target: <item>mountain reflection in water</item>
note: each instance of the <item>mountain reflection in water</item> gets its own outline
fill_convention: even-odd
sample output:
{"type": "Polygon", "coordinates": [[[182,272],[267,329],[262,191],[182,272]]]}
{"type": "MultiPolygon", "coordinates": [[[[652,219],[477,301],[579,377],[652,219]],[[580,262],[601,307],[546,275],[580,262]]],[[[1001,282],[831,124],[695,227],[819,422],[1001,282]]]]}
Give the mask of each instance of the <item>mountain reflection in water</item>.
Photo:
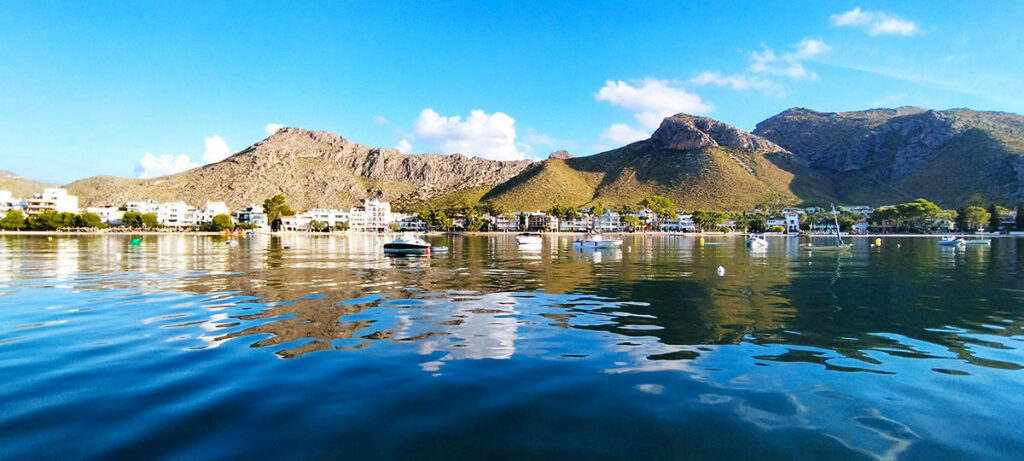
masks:
{"type": "MultiPolygon", "coordinates": [[[[518,248],[512,236],[431,236],[429,242],[451,248],[446,255],[391,257],[380,252],[384,236],[255,236],[229,247],[220,236],[146,236],[138,247],[119,236],[0,237],[0,363],[23,364],[28,350],[42,358],[55,343],[75,354],[83,347],[133,347],[117,354],[162,351],[156,341],[185,354],[217,353],[220,361],[264,371],[266,356],[301,365],[303,359],[359,370],[384,382],[451,377],[476,380],[482,392],[516,382],[524,400],[535,392],[569,401],[593,396],[609,398],[587,427],[575,428],[587,437],[605,433],[602,418],[621,413],[661,429],[656,409],[675,408],[698,423],[820,433],[816,452],[778,451],[777,457],[893,458],[914,449],[918,455],[1002,457],[983,442],[950,448],[935,435],[947,429],[917,413],[900,414],[880,403],[895,395],[911,408],[924,408],[947,397],[940,390],[956,382],[962,392],[994,395],[1012,408],[1024,364],[1024,247],[1024,239],[995,239],[991,247],[941,248],[928,238],[885,239],[879,248],[859,239],[850,253],[806,252],[795,238],[770,238],[767,252],[749,252],[739,237],[718,237],[725,245],[701,246],[695,237],[628,235],[621,248],[580,252],[572,249],[572,238],[548,236],[539,248],[518,248]],[[629,399],[618,401],[626,390],[644,396],[643,405],[629,399]],[[587,392],[572,396],[574,386],[587,392]]],[[[988,405],[976,402],[960,410],[991,432],[1004,425],[998,410],[982,418],[966,409],[988,405]]],[[[568,457],[593,455],[584,445],[551,451],[568,457]]],[[[38,378],[16,375],[7,398],[25,397],[16,387],[38,378]]],[[[577,425],[583,406],[552,420],[577,425]]],[[[1000,443],[1024,448],[1019,437],[995,433],[1000,443]]],[[[436,440],[456,439],[466,433],[454,430],[435,434],[436,440]]],[[[709,451],[703,455],[756,455],[765,452],[709,451]]],[[[282,387],[294,382],[274,371],[271,381],[282,387]]],[[[193,354],[195,373],[204,374],[201,356],[193,354]]],[[[520,452],[500,452],[534,456],[545,448],[520,452]]],[[[466,406],[455,412],[474,412],[486,407],[466,406]]],[[[418,447],[422,440],[411,436],[403,442],[418,447]]],[[[751,441],[760,436],[733,428],[751,441]]],[[[354,453],[377,458],[379,450],[354,453]]],[[[311,455],[337,454],[326,448],[311,455]]],[[[538,432],[548,423],[535,421],[538,432]]]]}

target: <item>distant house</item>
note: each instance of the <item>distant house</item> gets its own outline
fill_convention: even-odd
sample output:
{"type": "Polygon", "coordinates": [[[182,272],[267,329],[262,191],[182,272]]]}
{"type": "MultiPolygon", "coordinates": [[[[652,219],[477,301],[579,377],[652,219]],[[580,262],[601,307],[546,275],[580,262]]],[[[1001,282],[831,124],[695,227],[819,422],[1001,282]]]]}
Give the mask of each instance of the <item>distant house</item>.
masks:
{"type": "Polygon", "coordinates": [[[95,206],[93,207],[86,207],[84,211],[87,213],[93,213],[99,216],[101,222],[107,224],[116,225],[121,223],[121,219],[124,213],[117,206],[95,206]]]}
{"type": "Polygon", "coordinates": [[[777,226],[784,227],[785,229],[787,222],[785,216],[772,216],[767,219],[765,224],[766,228],[769,228],[777,226]]]}
{"type": "Polygon", "coordinates": [[[852,233],[859,234],[867,234],[869,231],[869,223],[866,219],[856,223],[852,227],[852,233]]]}
{"type": "Polygon", "coordinates": [[[527,229],[531,231],[550,231],[558,229],[558,219],[550,214],[542,212],[535,212],[529,214],[527,217],[527,229]]]}
{"type": "Polygon", "coordinates": [[[68,194],[67,190],[60,188],[45,188],[42,194],[36,194],[33,198],[26,200],[26,213],[29,215],[37,215],[47,211],[77,213],[81,212],[78,205],[78,197],[68,194]]]}
{"type": "Polygon", "coordinates": [[[519,216],[512,214],[503,214],[491,217],[491,229],[495,231],[505,232],[516,231],[520,230],[519,220],[519,216]]]}
{"type": "Polygon", "coordinates": [[[309,214],[303,213],[295,215],[281,217],[281,230],[288,231],[296,231],[303,230],[305,231],[310,229],[310,224],[313,220],[309,214]]]}
{"type": "Polygon", "coordinates": [[[623,231],[621,216],[617,213],[606,209],[605,211],[601,216],[594,219],[594,230],[601,232],[619,232],[623,231]]]}
{"type": "Polygon", "coordinates": [[[398,223],[400,231],[421,232],[425,232],[427,229],[427,223],[419,218],[418,216],[412,215],[406,215],[394,221],[398,223]]]}
{"type": "Polygon", "coordinates": [[[11,210],[17,209],[22,211],[26,210],[27,204],[26,200],[13,197],[11,192],[6,190],[0,190],[0,215],[4,215],[11,210]]]}
{"type": "Polygon", "coordinates": [[[159,203],[153,200],[148,200],[144,201],[128,201],[126,204],[126,211],[131,212],[145,214],[156,214],[158,211],[159,203]]]}
{"type": "Polygon", "coordinates": [[[350,211],[346,210],[332,209],[317,208],[306,212],[312,220],[327,224],[329,227],[333,228],[343,222],[349,222],[350,218],[350,211]]]}
{"type": "Polygon", "coordinates": [[[590,224],[590,218],[585,216],[580,216],[579,218],[573,219],[560,219],[559,222],[558,230],[562,232],[585,232],[589,230],[590,224]]]}
{"type": "Polygon", "coordinates": [[[693,220],[692,215],[679,215],[677,219],[673,220],[661,220],[658,225],[659,230],[666,232],[693,232],[697,229],[693,220]]]}
{"type": "Polygon", "coordinates": [[[193,217],[195,226],[198,226],[204,223],[212,223],[215,216],[223,214],[230,216],[230,210],[223,200],[217,202],[207,202],[204,208],[195,210],[193,217]]]}
{"type": "Polygon", "coordinates": [[[176,227],[193,226],[195,222],[195,209],[181,200],[176,202],[168,202],[159,204],[156,214],[158,222],[163,226],[172,227],[176,227]]]}
{"type": "Polygon", "coordinates": [[[240,223],[250,223],[254,228],[262,230],[267,230],[270,224],[267,216],[263,211],[262,205],[251,204],[237,211],[236,212],[236,220],[240,223]]]}

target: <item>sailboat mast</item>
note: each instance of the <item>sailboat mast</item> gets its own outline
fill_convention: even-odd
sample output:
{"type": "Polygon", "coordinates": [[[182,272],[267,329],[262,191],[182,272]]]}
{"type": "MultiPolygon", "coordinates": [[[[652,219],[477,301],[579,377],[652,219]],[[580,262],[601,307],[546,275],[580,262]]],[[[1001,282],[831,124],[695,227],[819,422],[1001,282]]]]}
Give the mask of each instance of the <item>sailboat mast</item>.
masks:
{"type": "Polygon", "coordinates": [[[842,246],[843,242],[841,236],[839,224],[834,204],[830,204],[832,207],[832,211],[835,222],[836,228],[837,237],[839,245],[842,246]]]}

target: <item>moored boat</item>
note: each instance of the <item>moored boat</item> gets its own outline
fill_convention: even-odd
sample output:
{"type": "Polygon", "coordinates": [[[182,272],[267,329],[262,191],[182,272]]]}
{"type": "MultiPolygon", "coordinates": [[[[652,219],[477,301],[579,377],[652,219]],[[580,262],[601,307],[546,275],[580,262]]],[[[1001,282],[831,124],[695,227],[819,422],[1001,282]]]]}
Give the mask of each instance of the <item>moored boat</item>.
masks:
{"type": "Polygon", "coordinates": [[[766,239],[764,236],[752,235],[746,240],[746,245],[753,250],[767,249],[768,244],[766,239]]]}
{"type": "Polygon", "coordinates": [[[991,239],[968,239],[964,240],[966,245],[990,245],[991,243],[991,239]]]}
{"type": "Polygon", "coordinates": [[[430,254],[431,250],[430,244],[420,238],[400,236],[393,241],[383,244],[384,253],[401,254],[430,254]]]}
{"type": "Polygon", "coordinates": [[[600,235],[590,235],[586,238],[582,239],[577,239],[574,243],[574,247],[578,249],[589,249],[612,248],[621,246],[623,240],[617,239],[612,239],[606,240],[600,235]]]}
{"type": "Polygon", "coordinates": [[[835,222],[835,236],[837,240],[837,245],[817,246],[810,242],[800,245],[801,249],[809,251],[847,251],[852,248],[852,244],[843,242],[836,211],[834,205],[832,207],[832,211],[835,222]]]}
{"type": "Polygon", "coordinates": [[[943,237],[938,243],[938,245],[943,246],[962,246],[967,244],[964,239],[957,237],[943,237]]]}
{"type": "Polygon", "coordinates": [[[538,245],[542,244],[542,238],[541,234],[531,233],[524,233],[516,236],[516,240],[517,244],[522,245],[538,245]]]}

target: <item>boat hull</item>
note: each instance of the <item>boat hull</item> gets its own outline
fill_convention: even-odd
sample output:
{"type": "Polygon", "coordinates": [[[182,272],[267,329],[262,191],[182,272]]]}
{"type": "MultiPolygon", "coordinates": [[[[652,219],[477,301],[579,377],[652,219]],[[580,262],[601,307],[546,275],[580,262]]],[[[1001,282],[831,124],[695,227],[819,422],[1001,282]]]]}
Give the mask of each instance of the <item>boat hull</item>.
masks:
{"type": "Polygon", "coordinates": [[[573,243],[576,248],[587,249],[615,248],[621,246],[622,241],[578,241],[573,243]]]}

